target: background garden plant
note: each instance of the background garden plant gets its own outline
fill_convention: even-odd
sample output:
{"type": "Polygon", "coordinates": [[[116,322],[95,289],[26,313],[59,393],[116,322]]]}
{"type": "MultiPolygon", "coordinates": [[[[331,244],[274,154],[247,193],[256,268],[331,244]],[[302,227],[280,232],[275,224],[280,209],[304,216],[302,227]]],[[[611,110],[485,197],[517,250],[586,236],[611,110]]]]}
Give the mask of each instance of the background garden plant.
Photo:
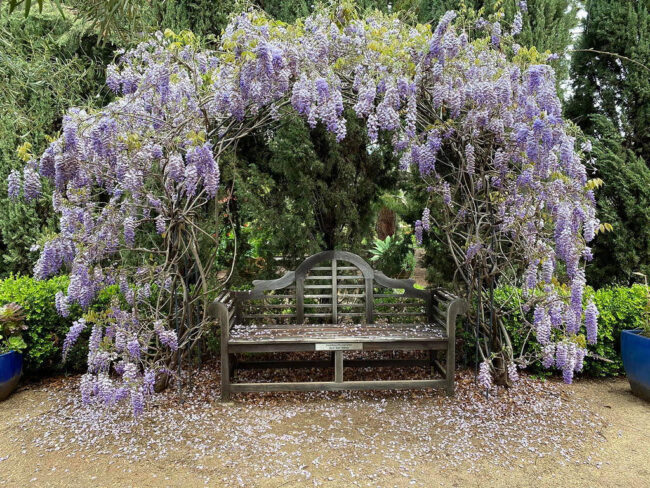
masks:
{"type": "Polygon", "coordinates": [[[22,337],[23,331],[27,328],[24,323],[25,316],[20,305],[13,303],[9,303],[0,307],[0,355],[12,351],[20,352],[27,347],[25,342],[22,337]]]}

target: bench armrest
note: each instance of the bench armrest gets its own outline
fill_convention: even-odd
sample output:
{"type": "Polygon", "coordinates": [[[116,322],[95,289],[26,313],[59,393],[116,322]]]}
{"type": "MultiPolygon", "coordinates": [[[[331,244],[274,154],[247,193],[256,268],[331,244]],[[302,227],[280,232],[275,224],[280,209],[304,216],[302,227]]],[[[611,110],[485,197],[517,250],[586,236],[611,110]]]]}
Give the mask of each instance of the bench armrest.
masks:
{"type": "Polygon", "coordinates": [[[210,315],[216,318],[219,323],[221,330],[221,337],[222,343],[226,343],[229,337],[230,330],[234,324],[235,318],[235,305],[234,296],[229,292],[225,292],[219,296],[210,304],[209,309],[210,315]]]}
{"type": "Polygon", "coordinates": [[[445,319],[447,332],[448,337],[450,341],[455,341],[455,332],[458,315],[464,315],[467,313],[468,309],[467,301],[463,298],[459,298],[444,290],[439,289],[434,292],[440,303],[444,304],[444,308],[446,309],[445,319]]]}

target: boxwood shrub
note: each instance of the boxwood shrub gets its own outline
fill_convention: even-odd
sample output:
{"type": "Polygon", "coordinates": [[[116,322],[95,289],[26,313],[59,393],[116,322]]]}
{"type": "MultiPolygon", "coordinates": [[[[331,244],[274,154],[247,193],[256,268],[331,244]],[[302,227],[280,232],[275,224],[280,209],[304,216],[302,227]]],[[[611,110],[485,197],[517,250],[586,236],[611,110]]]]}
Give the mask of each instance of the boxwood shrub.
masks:
{"type": "MultiPolygon", "coordinates": [[[[79,307],[71,307],[70,316],[65,318],[59,316],[54,306],[56,293],[67,289],[70,279],[65,275],[41,281],[21,276],[0,280],[0,305],[14,301],[24,307],[28,328],[24,336],[28,349],[24,352],[25,362],[25,372],[29,375],[45,375],[66,372],[84,371],[87,352],[84,340],[79,340],[69,355],[66,364],[62,362],[61,347],[65,336],[73,321],[80,317],[82,312],[79,307]]],[[[620,352],[620,335],[622,330],[640,328],[643,324],[646,301],[646,288],[640,284],[629,287],[609,287],[596,290],[587,287],[584,300],[593,299],[600,310],[598,340],[596,346],[589,346],[589,351],[606,360],[590,357],[585,359],[584,374],[596,377],[612,376],[624,373],[620,352]]],[[[525,339],[521,313],[517,310],[512,310],[506,323],[513,341],[513,346],[518,353],[525,339]]],[[[459,359],[465,357],[470,363],[473,356],[473,333],[469,330],[459,331],[460,346],[464,350],[458,351],[459,359]]],[[[113,296],[120,292],[115,286],[102,291],[92,307],[96,310],[105,310],[113,296]]],[[[500,305],[511,291],[498,288],[495,292],[495,301],[500,305]]],[[[533,336],[528,339],[527,350],[539,350],[539,345],[533,336]]],[[[538,373],[546,372],[537,362],[529,366],[528,371],[538,373]]]]}
{"type": "MultiPolygon", "coordinates": [[[[634,285],[630,287],[608,287],[597,290],[588,287],[585,291],[585,301],[593,299],[599,310],[600,314],[598,322],[598,340],[596,345],[588,346],[589,352],[595,355],[585,358],[584,367],[584,374],[594,377],[616,376],[624,373],[620,352],[620,338],[622,330],[640,328],[644,320],[644,312],[647,298],[646,289],[643,285],[634,285]]],[[[513,341],[513,346],[518,354],[525,339],[521,313],[517,310],[512,310],[505,326],[511,333],[513,341]]],[[[504,289],[499,289],[494,292],[496,304],[503,303],[510,292],[504,289]]],[[[530,351],[538,351],[540,347],[534,336],[530,336],[526,348],[530,351]]],[[[530,365],[528,369],[533,372],[540,373],[545,371],[538,362],[530,365]]],[[[532,312],[528,319],[532,321],[532,312]]]]}
{"type": "MultiPolygon", "coordinates": [[[[54,305],[56,292],[67,290],[69,282],[68,276],[60,276],[41,281],[25,276],[12,277],[0,281],[0,305],[11,302],[19,303],[24,309],[28,328],[24,335],[27,348],[23,353],[25,362],[25,373],[31,376],[53,374],[63,372],[75,372],[83,370],[86,357],[85,341],[79,340],[68,357],[68,361],[64,364],[62,360],[61,347],[66,334],[74,320],[81,316],[81,310],[78,306],[71,307],[70,316],[65,318],[59,316],[54,305]]],[[[93,306],[96,310],[102,310],[108,305],[112,296],[118,293],[117,287],[111,287],[101,293],[93,306]]]]}

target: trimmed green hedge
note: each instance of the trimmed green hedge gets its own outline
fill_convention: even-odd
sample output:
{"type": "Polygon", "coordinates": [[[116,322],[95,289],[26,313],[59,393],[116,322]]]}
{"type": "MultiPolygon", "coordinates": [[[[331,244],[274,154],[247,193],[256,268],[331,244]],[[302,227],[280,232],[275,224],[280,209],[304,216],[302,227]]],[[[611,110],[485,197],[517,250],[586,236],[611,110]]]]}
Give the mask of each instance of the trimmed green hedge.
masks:
{"type": "MultiPolygon", "coordinates": [[[[644,311],[646,304],[646,288],[642,285],[635,285],[631,287],[608,287],[597,290],[588,287],[585,291],[585,302],[592,298],[600,311],[597,344],[587,346],[590,352],[606,359],[605,361],[592,357],[585,358],[584,367],[584,374],[595,377],[603,377],[624,374],[623,366],[620,354],[620,338],[622,330],[641,328],[644,320],[644,311]]],[[[521,313],[513,310],[506,323],[506,328],[510,331],[516,353],[520,352],[522,343],[525,339],[521,313]]],[[[539,346],[533,334],[529,339],[526,347],[528,351],[539,351],[539,346]]],[[[500,289],[495,291],[495,299],[497,303],[505,301],[507,290],[500,289]]],[[[545,371],[538,362],[529,366],[529,371],[541,373],[545,371]]],[[[532,316],[527,318],[532,321],[532,316]]]]}
{"type": "MultiPolygon", "coordinates": [[[[65,365],[62,360],[61,348],[66,334],[73,322],[81,316],[81,309],[76,306],[71,307],[69,317],[65,318],[58,315],[55,306],[55,296],[57,292],[67,290],[70,279],[66,276],[59,276],[47,280],[39,281],[29,277],[11,277],[0,281],[0,305],[11,302],[17,303],[24,307],[28,329],[23,335],[28,348],[24,351],[25,371],[28,375],[40,375],[58,373],[65,371],[84,371],[87,352],[84,341],[80,339],[67,358],[65,365]]],[[[109,304],[111,297],[118,292],[117,287],[111,287],[101,293],[93,306],[95,310],[102,310],[109,304]]]]}
{"type": "Polygon", "coordinates": [[[623,374],[624,370],[620,353],[620,343],[621,331],[627,329],[637,329],[643,326],[645,308],[647,297],[647,292],[645,287],[641,285],[635,285],[631,287],[608,287],[593,292],[594,301],[600,312],[599,320],[598,341],[595,346],[589,346],[591,351],[614,362],[611,363],[605,362],[590,358],[585,363],[585,373],[595,376],[607,376],[623,374]]]}
{"type": "MultiPolygon", "coordinates": [[[[62,362],[61,347],[66,334],[73,322],[81,316],[81,309],[76,306],[71,307],[70,316],[65,318],[59,316],[54,306],[56,293],[67,289],[70,280],[66,275],[40,281],[28,277],[11,277],[0,281],[0,305],[14,301],[24,307],[28,329],[23,337],[29,348],[24,352],[26,374],[37,375],[81,371],[85,370],[86,341],[80,339],[69,355],[66,364],[62,362]]],[[[602,361],[592,357],[585,358],[584,374],[597,377],[612,376],[624,373],[620,352],[620,335],[622,330],[642,327],[644,309],[646,302],[646,288],[640,284],[630,287],[609,287],[594,291],[591,287],[586,290],[585,299],[593,298],[600,312],[597,345],[588,347],[590,351],[611,361],[602,361]]],[[[506,324],[512,336],[514,348],[518,354],[524,339],[521,313],[513,310],[506,324]]],[[[105,309],[113,296],[119,293],[117,286],[112,286],[102,292],[91,308],[98,311],[105,309]]],[[[459,337],[465,337],[466,357],[473,358],[472,334],[460,331],[459,337]]],[[[527,350],[532,351],[539,350],[539,345],[533,336],[528,339],[527,350]]],[[[496,289],[495,300],[502,303],[505,299],[507,290],[496,289]]],[[[529,371],[541,373],[545,371],[538,362],[529,366],[529,371]]]]}

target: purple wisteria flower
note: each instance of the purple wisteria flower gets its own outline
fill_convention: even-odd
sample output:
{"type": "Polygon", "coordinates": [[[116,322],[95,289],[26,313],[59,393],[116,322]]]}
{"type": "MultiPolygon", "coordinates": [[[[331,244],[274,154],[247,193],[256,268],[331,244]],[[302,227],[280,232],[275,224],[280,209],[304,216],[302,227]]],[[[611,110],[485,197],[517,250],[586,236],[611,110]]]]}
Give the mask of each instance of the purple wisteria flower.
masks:
{"type": "Polygon", "coordinates": [[[421,245],[423,241],[423,228],[424,230],[423,224],[421,220],[417,220],[414,224],[414,231],[416,239],[417,245],[421,245]]]}
{"type": "Polygon", "coordinates": [[[574,371],[577,372],[581,372],[583,369],[584,361],[584,357],[585,357],[587,353],[586,349],[580,348],[576,348],[575,362],[574,371]]]}
{"type": "Polygon", "coordinates": [[[139,372],[138,367],[135,363],[129,362],[124,365],[123,370],[122,379],[127,383],[133,383],[137,381],[139,372]]]}
{"type": "Polygon", "coordinates": [[[587,340],[589,344],[596,344],[597,340],[597,333],[598,327],[597,322],[599,314],[598,310],[596,306],[593,301],[590,301],[587,306],[585,312],[585,324],[587,335],[587,340]]]}
{"type": "Polygon", "coordinates": [[[81,318],[74,322],[67,334],[65,338],[63,343],[62,350],[64,358],[66,357],[71,347],[75,344],[79,337],[82,331],[86,328],[87,324],[85,319],[81,318]]]}
{"type": "Polygon", "coordinates": [[[568,352],[567,343],[561,342],[556,345],[555,358],[555,364],[558,369],[564,370],[567,363],[568,356],[568,352]]]}
{"type": "Polygon", "coordinates": [[[141,352],[139,340],[136,338],[131,339],[127,344],[127,350],[130,356],[135,359],[139,359],[140,357],[141,352]]]}
{"type": "Polygon", "coordinates": [[[450,187],[449,183],[445,181],[444,183],[443,181],[442,189],[443,201],[447,206],[451,206],[452,202],[450,187]]]}
{"type": "Polygon", "coordinates": [[[143,413],[145,405],[145,401],[144,394],[141,388],[137,388],[131,392],[131,402],[134,416],[137,417],[143,413]]]}
{"type": "Polygon", "coordinates": [[[42,189],[41,180],[39,175],[36,170],[29,166],[27,166],[23,173],[23,192],[25,200],[29,201],[37,198],[41,195],[42,189]]]}
{"type": "Polygon", "coordinates": [[[64,293],[60,291],[55,294],[55,307],[58,313],[63,317],[69,317],[69,304],[67,296],[63,294],[64,293]]]}
{"type": "Polygon", "coordinates": [[[479,364],[479,370],[477,378],[478,384],[481,388],[488,390],[492,388],[493,382],[490,366],[488,362],[484,361],[479,364]]]}
{"type": "Polygon", "coordinates": [[[425,231],[429,231],[431,223],[430,222],[430,210],[428,207],[423,210],[421,222],[422,223],[422,227],[425,231]]]}
{"type": "Polygon", "coordinates": [[[171,349],[169,350],[176,351],[178,348],[178,340],[176,332],[172,330],[164,328],[162,321],[157,321],[154,326],[154,329],[161,343],[165,345],[171,349]]]}
{"type": "Polygon", "coordinates": [[[509,363],[507,368],[508,374],[508,378],[514,383],[518,382],[519,380],[519,375],[517,369],[517,365],[514,363],[509,363]]]}
{"type": "Polygon", "coordinates": [[[553,366],[555,361],[556,345],[552,343],[545,345],[542,349],[542,366],[547,369],[553,366]]]}
{"type": "Polygon", "coordinates": [[[154,393],[156,379],[156,375],[155,371],[151,370],[146,370],[143,376],[143,390],[146,395],[153,395],[154,393]]]}
{"type": "MultiPolygon", "coordinates": [[[[511,33],[512,36],[516,36],[521,33],[523,25],[523,20],[522,13],[518,11],[515,15],[513,22],[511,33]]],[[[523,7],[522,10],[524,10],[523,7]]]]}
{"type": "Polygon", "coordinates": [[[477,243],[472,243],[467,249],[465,253],[465,257],[467,261],[469,261],[473,259],[481,250],[483,248],[483,244],[479,242],[475,242],[477,243]]]}
{"type": "Polygon", "coordinates": [[[135,242],[135,234],[136,222],[135,218],[131,217],[127,217],[124,221],[124,239],[127,246],[134,246],[135,242]]]}
{"type": "Polygon", "coordinates": [[[542,345],[547,345],[551,338],[551,321],[546,309],[543,305],[536,305],[534,312],[534,321],[533,321],[536,332],[538,342],[542,345]]]}
{"type": "Polygon", "coordinates": [[[465,148],[465,152],[467,171],[472,176],[475,172],[476,162],[475,150],[473,144],[467,144],[465,148]]]}
{"type": "Polygon", "coordinates": [[[45,279],[59,272],[62,266],[71,262],[74,251],[71,241],[61,238],[56,238],[44,244],[39,258],[34,268],[34,276],[38,279],[45,279]]]}
{"type": "Polygon", "coordinates": [[[19,197],[21,189],[21,178],[20,173],[16,170],[12,170],[8,177],[8,195],[10,199],[16,199],[19,197]]]}
{"type": "Polygon", "coordinates": [[[164,217],[161,213],[161,215],[158,215],[155,219],[155,223],[156,231],[158,234],[162,234],[165,232],[166,228],[166,222],[164,217]]]}
{"type": "Polygon", "coordinates": [[[547,257],[542,263],[542,267],[541,278],[544,283],[551,283],[553,275],[555,268],[553,260],[547,257]]]}
{"type": "Polygon", "coordinates": [[[496,47],[499,47],[501,42],[501,26],[499,22],[495,22],[492,27],[492,31],[491,40],[492,44],[496,47]]]}
{"type": "Polygon", "coordinates": [[[564,382],[570,384],[572,383],[576,365],[577,348],[575,343],[572,342],[565,344],[565,357],[563,361],[563,365],[562,369],[564,382]]]}

